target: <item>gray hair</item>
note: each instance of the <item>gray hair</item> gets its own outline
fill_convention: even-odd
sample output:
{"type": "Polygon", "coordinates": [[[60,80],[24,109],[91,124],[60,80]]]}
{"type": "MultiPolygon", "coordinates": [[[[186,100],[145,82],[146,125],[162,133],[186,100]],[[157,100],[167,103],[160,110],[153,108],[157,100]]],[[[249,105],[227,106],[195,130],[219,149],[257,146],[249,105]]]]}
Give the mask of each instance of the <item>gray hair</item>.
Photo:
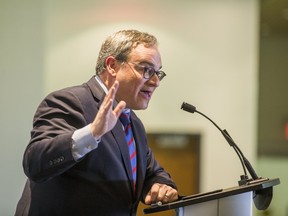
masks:
{"type": "Polygon", "coordinates": [[[116,60],[123,62],[127,61],[128,57],[132,50],[132,49],[136,47],[137,45],[142,44],[147,47],[150,47],[158,44],[156,37],[147,33],[138,31],[136,30],[121,30],[108,37],[104,42],[101,47],[98,58],[96,68],[96,74],[98,75],[102,73],[106,68],[106,58],[110,56],[114,56],[116,60]]]}

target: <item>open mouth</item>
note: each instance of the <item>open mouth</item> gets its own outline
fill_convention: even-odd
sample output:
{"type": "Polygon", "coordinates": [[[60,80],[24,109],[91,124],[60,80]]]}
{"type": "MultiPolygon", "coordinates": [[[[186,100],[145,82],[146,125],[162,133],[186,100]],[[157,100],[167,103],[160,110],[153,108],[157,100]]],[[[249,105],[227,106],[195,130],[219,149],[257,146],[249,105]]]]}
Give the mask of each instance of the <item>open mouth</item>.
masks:
{"type": "Polygon", "coordinates": [[[145,96],[145,97],[150,99],[152,95],[152,91],[141,90],[140,93],[145,96]]]}

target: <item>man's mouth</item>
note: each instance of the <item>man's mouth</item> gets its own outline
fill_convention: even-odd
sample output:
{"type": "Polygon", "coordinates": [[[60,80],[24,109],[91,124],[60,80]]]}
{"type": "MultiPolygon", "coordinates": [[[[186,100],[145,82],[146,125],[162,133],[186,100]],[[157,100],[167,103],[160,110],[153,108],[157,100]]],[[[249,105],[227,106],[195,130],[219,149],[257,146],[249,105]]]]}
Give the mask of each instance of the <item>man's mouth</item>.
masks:
{"type": "Polygon", "coordinates": [[[152,91],[145,90],[141,90],[140,93],[145,96],[145,97],[150,99],[152,95],[152,91]]]}

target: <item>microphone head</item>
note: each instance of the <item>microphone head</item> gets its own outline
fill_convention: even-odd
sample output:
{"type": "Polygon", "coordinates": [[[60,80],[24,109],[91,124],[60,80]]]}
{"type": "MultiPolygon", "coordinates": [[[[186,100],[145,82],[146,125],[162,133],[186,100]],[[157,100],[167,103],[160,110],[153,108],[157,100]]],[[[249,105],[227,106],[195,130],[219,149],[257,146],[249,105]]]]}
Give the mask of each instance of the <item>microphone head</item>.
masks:
{"type": "Polygon", "coordinates": [[[185,111],[192,113],[194,113],[196,111],[196,107],[188,103],[184,102],[183,101],[181,108],[182,109],[185,111]]]}

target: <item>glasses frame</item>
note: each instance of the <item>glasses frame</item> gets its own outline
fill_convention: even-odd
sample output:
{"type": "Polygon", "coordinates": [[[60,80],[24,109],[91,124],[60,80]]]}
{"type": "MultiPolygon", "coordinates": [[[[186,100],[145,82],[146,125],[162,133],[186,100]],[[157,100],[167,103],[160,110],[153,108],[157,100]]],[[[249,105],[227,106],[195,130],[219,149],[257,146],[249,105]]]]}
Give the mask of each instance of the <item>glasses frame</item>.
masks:
{"type": "Polygon", "coordinates": [[[143,74],[143,77],[148,80],[149,79],[150,79],[155,73],[158,78],[160,82],[165,76],[167,76],[165,72],[161,70],[156,71],[152,66],[145,66],[140,63],[130,62],[124,62],[127,63],[129,66],[129,64],[133,64],[134,65],[134,69],[137,70],[137,68],[141,70],[143,74]]]}

